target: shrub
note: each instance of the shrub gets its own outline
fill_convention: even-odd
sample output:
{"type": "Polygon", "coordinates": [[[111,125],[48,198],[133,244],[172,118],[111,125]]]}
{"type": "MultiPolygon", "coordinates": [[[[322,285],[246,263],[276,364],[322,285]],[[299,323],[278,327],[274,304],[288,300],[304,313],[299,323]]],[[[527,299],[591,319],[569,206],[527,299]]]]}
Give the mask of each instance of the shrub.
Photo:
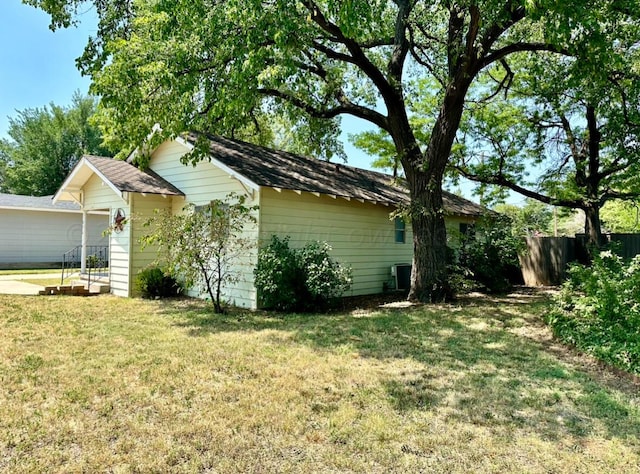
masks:
{"type": "Polygon", "coordinates": [[[272,236],[270,243],[258,251],[258,262],[254,274],[255,279],[254,283],[258,291],[260,306],[265,308],[286,311],[292,308],[304,289],[303,273],[298,264],[295,252],[288,246],[289,236],[281,240],[276,236],[272,236]]]}
{"type": "Polygon", "coordinates": [[[450,262],[449,270],[451,285],[458,290],[467,290],[474,286],[479,289],[492,293],[500,293],[511,289],[514,274],[519,267],[518,252],[522,250],[524,244],[522,239],[513,233],[510,220],[502,216],[494,216],[480,221],[476,228],[476,236],[463,236],[460,248],[453,252],[450,262]]]}
{"type": "Polygon", "coordinates": [[[555,300],[556,303],[545,319],[557,337],[602,360],[634,373],[640,374],[640,256],[634,257],[629,263],[610,251],[605,251],[595,256],[590,266],[575,265],[570,268],[568,278],[555,300]]]}
{"type": "Polygon", "coordinates": [[[351,270],[334,261],[329,254],[331,247],[325,242],[312,242],[300,250],[298,257],[300,268],[303,272],[305,290],[309,298],[309,310],[325,310],[351,286],[351,270]]]}
{"type": "Polygon", "coordinates": [[[135,284],[136,290],[140,293],[143,298],[160,298],[176,296],[181,292],[181,288],[178,282],[171,276],[166,274],[161,268],[155,266],[143,269],[136,277],[135,284]]]}
{"type": "Polygon", "coordinates": [[[254,246],[254,242],[243,230],[256,222],[253,212],[258,208],[245,206],[247,196],[230,193],[222,200],[217,199],[204,206],[196,206],[192,203],[187,204],[179,214],[156,210],[154,216],[146,221],[143,225],[150,228],[150,233],[139,238],[143,248],[152,244],[158,247],[157,262],[166,267],[166,272],[178,278],[190,289],[198,290],[210,298],[215,313],[224,313],[223,293],[241,281],[244,275],[243,260],[254,246]]]}
{"type": "Polygon", "coordinates": [[[327,309],[350,287],[351,273],[349,269],[334,261],[329,255],[330,248],[327,243],[313,242],[298,250],[289,248],[289,236],[281,239],[274,235],[268,245],[259,250],[258,261],[254,274],[260,307],[282,311],[322,311],[327,309]]]}

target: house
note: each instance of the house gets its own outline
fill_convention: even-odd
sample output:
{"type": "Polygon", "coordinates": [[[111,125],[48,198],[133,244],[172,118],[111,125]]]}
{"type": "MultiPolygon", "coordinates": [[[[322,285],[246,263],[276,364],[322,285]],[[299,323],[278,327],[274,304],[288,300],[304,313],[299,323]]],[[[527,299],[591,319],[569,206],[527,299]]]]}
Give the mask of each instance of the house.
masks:
{"type": "Polygon", "coordinates": [[[85,219],[87,246],[99,246],[108,244],[108,239],[102,232],[109,227],[107,212],[91,212],[84,215],[79,204],[68,202],[52,203],[52,196],[37,197],[8,194],[0,194],[0,268],[59,268],[64,254],[80,244],[82,240],[83,218],[85,219]]]}
{"type": "MultiPolygon", "coordinates": [[[[181,164],[181,158],[193,149],[198,137],[190,134],[166,142],[151,152],[147,170],[138,169],[130,162],[92,156],[83,156],[54,197],[55,202],[71,200],[80,204],[85,211],[108,211],[114,220],[124,220],[124,225],[110,235],[110,283],[112,293],[122,296],[132,296],[134,276],[155,259],[155,252],[149,248],[142,250],[138,241],[147,229],[142,227],[142,219],[126,219],[132,216],[148,216],[156,209],[165,209],[178,214],[187,203],[205,205],[216,199],[223,199],[231,192],[247,196],[247,206],[258,206],[255,212],[256,224],[246,232],[257,244],[268,241],[272,235],[290,236],[290,246],[298,247],[315,240],[327,241],[332,247],[332,257],[353,269],[352,295],[379,294],[390,279],[392,265],[411,262],[413,253],[411,229],[399,219],[390,219],[390,212],[408,199],[407,190],[393,183],[391,176],[335,163],[324,162],[221,137],[208,137],[209,159],[198,162],[195,166],[181,164]]],[[[226,290],[225,299],[238,306],[254,308],[258,305],[252,270],[257,260],[257,249],[239,264],[243,274],[242,283],[226,290]]],[[[473,223],[485,210],[479,205],[445,192],[445,210],[450,228],[473,223]]]]}

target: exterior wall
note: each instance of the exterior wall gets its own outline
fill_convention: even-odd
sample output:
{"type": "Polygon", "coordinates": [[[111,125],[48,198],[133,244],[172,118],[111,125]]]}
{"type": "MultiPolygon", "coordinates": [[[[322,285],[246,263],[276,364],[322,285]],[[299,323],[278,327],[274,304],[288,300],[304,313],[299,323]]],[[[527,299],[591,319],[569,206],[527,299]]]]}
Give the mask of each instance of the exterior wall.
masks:
{"type": "Polygon", "coordinates": [[[140,238],[150,233],[152,229],[143,225],[147,219],[153,215],[155,209],[166,209],[170,210],[172,206],[172,198],[155,195],[144,195],[135,194],[131,196],[131,210],[133,218],[130,222],[131,232],[131,260],[130,264],[131,278],[131,282],[130,294],[135,294],[134,282],[137,274],[143,269],[153,264],[157,257],[157,247],[151,246],[142,249],[140,242],[140,238]]]}
{"type": "Polygon", "coordinates": [[[271,189],[263,189],[261,195],[260,222],[260,241],[266,243],[273,234],[283,237],[289,235],[291,248],[299,248],[311,241],[319,240],[328,242],[332,248],[332,257],[341,263],[352,267],[353,275],[353,282],[350,295],[376,294],[383,291],[383,284],[390,281],[392,264],[411,263],[413,253],[411,228],[407,223],[405,243],[396,243],[394,222],[389,216],[393,209],[388,207],[339,198],[335,199],[322,195],[318,197],[308,193],[298,194],[292,191],[277,192],[271,189]]]}
{"type": "MultiPolygon", "coordinates": [[[[122,232],[112,232],[109,239],[110,251],[110,264],[109,273],[111,292],[116,295],[126,297],[130,296],[130,262],[129,255],[131,247],[131,223],[126,223],[122,232]]],[[[123,209],[127,218],[131,216],[129,204],[109,187],[104,184],[101,179],[94,175],[84,185],[84,203],[85,209],[103,209],[109,211],[109,222],[110,224],[115,211],[119,208],[123,209]]]]}
{"type": "MultiPolygon", "coordinates": [[[[155,151],[151,158],[149,166],[152,170],[174,185],[185,194],[186,198],[173,198],[172,209],[175,214],[181,212],[186,205],[191,203],[197,206],[209,204],[213,199],[223,199],[231,192],[248,196],[245,206],[255,206],[259,204],[259,194],[248,189],[237,180],[207,161],[200,162],[195,166],[182,164],[179,158],[189,150],[178,142],[166,142],[155,151]]],[[[256,294],[253,282],[253,269],[257,261],[257,244],[237,262],[240,281],[232,287],[225,290],[223,296],[226,301],[236,306],[256,308],[256,294]]],[[[244,237],[257,242],[258,228],[257,224],[245,230],[244,237]]],[[[188,293],[193,296],[204,296],[193,290],[188,293]]],[[[258,210],[253,216],[258,219],[258,210]]]]}
{"type": "MultiPolygon", "coordinates": [[[[54,268],[59,267],[64,253],[81,244],[82,228],[82,214],[78,212],[70,212],[0,209],[0,225],[2,229],[0,233],[0,267],[7,268],[47,267],[54,268]]],[[[88,245],[108,245],[108,238],[101,234],[108,226],[108,216],[102,215],[88,214],[88,245]]]]}
{"type": "Polygon", "coordinates": [[[447,234],[447,245],[455,249],[460,246],[460,240],[461,236],[460,229],[460,224],[473,225],[476,221],[476,219],[472,217],[460,216],[445,216],[445,222],[447,234]]]}

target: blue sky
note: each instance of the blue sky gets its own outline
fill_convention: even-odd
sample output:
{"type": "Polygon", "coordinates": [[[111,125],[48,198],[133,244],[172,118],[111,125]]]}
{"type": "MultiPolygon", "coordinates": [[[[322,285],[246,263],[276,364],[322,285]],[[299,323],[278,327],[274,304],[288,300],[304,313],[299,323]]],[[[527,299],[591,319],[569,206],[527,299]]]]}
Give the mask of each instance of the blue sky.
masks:
{"type": "Polygon", "coordinates": [[[69,105],[75,89],[87,94],[90,82],[88,78],[81,76],[75,65],[75,59],[81,54],[87,39],[95,30],[95,22],[90,14],[80,27],[52,32],[48,27],[50,18],[45,13],[32,7],[23,5],[20,0],[2,0],[0,11],[0,67],[0,137],[7,137],[8,116],[16,117],[16,111],[28,108],[42,107],[52,102],[58,105],[69,105]]]}

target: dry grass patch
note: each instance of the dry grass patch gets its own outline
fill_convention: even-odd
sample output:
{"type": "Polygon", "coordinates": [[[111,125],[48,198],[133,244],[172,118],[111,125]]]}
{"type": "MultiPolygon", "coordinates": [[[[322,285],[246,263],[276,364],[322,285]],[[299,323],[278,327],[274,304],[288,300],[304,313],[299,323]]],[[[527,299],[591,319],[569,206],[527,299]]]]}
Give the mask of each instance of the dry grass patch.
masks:
{"type": "Polygon", "coordinates": [[[94,298],[0,296],[0,471],[27,472],[487,472],[640,472],[639,391],[633,380],[610,374],[605,378],[549,339],[539,319],[547,304],[534,299],[472,300],[450,305],[353,311],[324,316],[275,315],[243,312],[213,316],[200,301],[146,301],[105,296],[94,298]]]}

